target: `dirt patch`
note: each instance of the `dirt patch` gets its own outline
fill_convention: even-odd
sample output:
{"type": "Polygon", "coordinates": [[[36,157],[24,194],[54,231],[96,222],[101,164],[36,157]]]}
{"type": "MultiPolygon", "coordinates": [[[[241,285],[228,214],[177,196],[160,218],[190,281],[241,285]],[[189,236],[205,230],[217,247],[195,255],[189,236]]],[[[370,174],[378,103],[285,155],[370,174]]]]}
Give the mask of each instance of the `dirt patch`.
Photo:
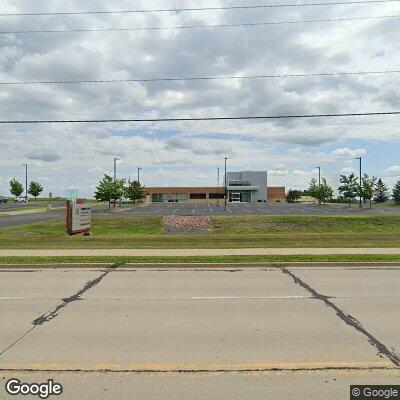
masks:
{"type": "Polygon", "coordinates": [[[168,235],[196,234],[203,234],[207,233],[212,229],[211,220],[209,216],[166,216],[163,218],[164,228],[164,233],[168,235]]]}

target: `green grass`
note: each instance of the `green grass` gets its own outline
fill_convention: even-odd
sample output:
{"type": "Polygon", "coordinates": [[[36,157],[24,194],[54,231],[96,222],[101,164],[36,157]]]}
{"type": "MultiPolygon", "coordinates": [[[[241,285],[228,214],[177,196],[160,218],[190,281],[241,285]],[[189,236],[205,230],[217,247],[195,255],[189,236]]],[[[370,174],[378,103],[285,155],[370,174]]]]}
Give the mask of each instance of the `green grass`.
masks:
{"type": "Polygon", "coordinates": [[[285,256],[204,256],[182,257],[0,257],[0,265],[11,264],[56,264],[73,263],[77,264],[94,263],[105,263],[122,265],[129,263],[136,263],[151,264],[162,263],[166,264],[171,263],[189,264],[204,263],[214,264],[221,263],[278,263],[282,264],[292,262],[302,263],[311,262],[315,263],[320,262],[345,263],[364,262],[400,262],[400,255],[303,255],[291,255],[285,256]]]}
{"type": "Polygon", "coordinates": [[[297,216],[250,216],[212,217],[213,227],[209,233],[200,235],[164,235],[161,216],[142,217],[126,217],[115,214],[107,216],[93,216],[93,236],[87,237],[80,235],[70,237],[66,233],[63,219],[0,229],[0,249],[7,249],[115,248],[224,248],[265,247],[400,247],[400,215],[395,214],[382,216],[372,215],[325,217],[297,216]]]}

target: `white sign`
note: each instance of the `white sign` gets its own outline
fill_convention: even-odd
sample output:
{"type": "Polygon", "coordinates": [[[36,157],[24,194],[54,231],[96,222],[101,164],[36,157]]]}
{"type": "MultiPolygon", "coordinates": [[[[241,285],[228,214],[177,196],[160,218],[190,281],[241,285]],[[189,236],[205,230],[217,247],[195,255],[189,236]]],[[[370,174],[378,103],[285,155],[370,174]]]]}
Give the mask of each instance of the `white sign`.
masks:
{"type": "Polygon", "coordinates": [[[76,204],[72,206],[72,220],[71,229],[72,233],[82,231],[86,231],[90,230],[91,226],[91,207],[83,204],[76,204]]]}

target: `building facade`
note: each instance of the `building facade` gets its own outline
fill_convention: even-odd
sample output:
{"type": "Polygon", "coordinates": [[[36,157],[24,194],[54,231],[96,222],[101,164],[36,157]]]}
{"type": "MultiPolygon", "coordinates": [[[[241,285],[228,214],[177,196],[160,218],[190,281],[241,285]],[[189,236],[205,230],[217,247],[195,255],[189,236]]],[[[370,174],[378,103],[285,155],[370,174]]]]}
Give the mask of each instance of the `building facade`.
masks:
{"type": "MultiPolygon", "coordinates": [[[[227,172],[227,200],[231,203],[285,202],[285,187],[268,187],[267,175],[267,171],[244,171],[240,172],[227,172]]],[[[224,203],[225,188],[223,187],[150,187],[146,189],[146,203],[224,203]]]]}

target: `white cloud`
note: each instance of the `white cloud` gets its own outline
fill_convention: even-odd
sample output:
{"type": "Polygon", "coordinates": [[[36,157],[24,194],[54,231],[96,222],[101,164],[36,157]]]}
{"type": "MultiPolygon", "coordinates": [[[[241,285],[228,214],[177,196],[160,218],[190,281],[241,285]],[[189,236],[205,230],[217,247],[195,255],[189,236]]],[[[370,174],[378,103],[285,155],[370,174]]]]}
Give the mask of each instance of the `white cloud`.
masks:
{"type": "Polygon", "coordinates": [[[333,157],[336,158],[353,158],[362,156],[366,154],[366,150],[362,148],[355,149],[343,148],[339,148],[334,150],[329,154],[333,157]]]}
{"type": "Polygon", "coordinates": [[[400,176],[400,165],[394,165],[385,170],[384,172],[386,176],[393,177],[400,176]]]}

